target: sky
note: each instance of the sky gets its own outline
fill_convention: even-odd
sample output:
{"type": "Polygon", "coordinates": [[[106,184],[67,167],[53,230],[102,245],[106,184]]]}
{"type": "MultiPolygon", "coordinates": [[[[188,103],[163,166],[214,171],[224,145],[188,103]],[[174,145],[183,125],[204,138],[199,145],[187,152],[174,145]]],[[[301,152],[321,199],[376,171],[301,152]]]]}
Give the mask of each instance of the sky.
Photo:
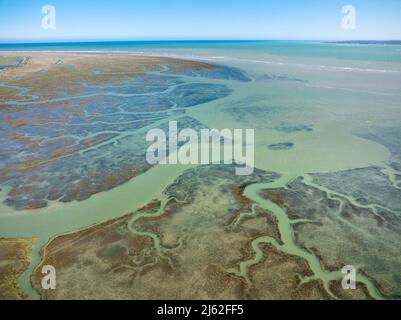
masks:
{"type": "Polygon", "coordinates": [[[32,42],[114,40],[175,40],[202,39],[213,40],[221,39],[306,40],[401,40],[401,0],[140,0],[16,0],[0,0],[0,42],[6,43],[19,42],[32,42]],[[343,15],[341,11],[344,5],[354,5],[356,12],[356,29],[342,29],[343,15]],[[55,29],[43,29],[42,24],[42,7],[51,4],[56,10],[55,29]]]}

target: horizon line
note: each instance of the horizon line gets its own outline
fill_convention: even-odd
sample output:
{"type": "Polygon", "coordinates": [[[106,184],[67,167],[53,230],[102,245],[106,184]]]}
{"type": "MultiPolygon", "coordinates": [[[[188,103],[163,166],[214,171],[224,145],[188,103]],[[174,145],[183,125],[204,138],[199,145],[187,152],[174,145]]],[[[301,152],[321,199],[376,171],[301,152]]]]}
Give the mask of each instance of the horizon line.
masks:
{"type": "Polygon", "coordinates": [[[140,39],[132,40],[92,40],[79,39],[75,40],[46,40],[42,41],[38,40],[14,40],[18,42],[4,42],[0,40],[0,45],[18,45],[41,44],[57,44],[80,43],[112,43],[145,42],[211,42],[255,42],[278,41],[283,41],[300,42],[304,41],[313,42],[369,42],[375,42],[379,43],[388,42],[401,42],[401,39],[388,39],[384,40],[372,39],[345,39],[341,40],[337,39],[319,39],[321,40],[315,39],[148,39],[138,40],[140,39]]]}

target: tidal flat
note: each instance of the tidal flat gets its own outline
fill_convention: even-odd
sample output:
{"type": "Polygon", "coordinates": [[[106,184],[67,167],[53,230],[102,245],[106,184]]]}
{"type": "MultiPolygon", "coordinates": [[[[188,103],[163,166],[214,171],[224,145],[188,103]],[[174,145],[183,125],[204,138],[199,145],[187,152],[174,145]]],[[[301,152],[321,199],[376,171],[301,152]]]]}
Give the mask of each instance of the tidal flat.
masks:
{"type": "Polygon", "coordinates": [[[401,145],[400,66],[395,62],[390,66],[374,61],[343,61],[342,65],[356,67],[348,72],[338,68],[339,61],[306,61],[300,58],[282,58],[284,62],[263,64],[257,59],[191,60],[171,57],[116,54],[26,52],[1,54],[3,61],[24,61],[14,67],[0,70],[0,141],[0,244],[7,255],[0,260],[0,299],[326,299],[385,299],[401,297],[401,202],[401,145]],[[191,128],[197,131],[203,128],[255,128],[255,171],[250,177],[237,177],[231,165],[187,166],[150,166],[145,159],[147,131],[152,128],[167,129],[170,120],[178,121],[178,128],[191,128]],[[41,289],[41,266],[53,264],[57,271],[57,291],[41,289]],[[353,264],[357,270],[357,290],[346,291],[341,288],[341,267],[353,264]],[[321,73],[321,66],[329,63],[336,67],[321,73]],[[301,59],[306,67],[293,67],[301,59]],[[390,67],[394,72],[381,72],[390,67]]]}

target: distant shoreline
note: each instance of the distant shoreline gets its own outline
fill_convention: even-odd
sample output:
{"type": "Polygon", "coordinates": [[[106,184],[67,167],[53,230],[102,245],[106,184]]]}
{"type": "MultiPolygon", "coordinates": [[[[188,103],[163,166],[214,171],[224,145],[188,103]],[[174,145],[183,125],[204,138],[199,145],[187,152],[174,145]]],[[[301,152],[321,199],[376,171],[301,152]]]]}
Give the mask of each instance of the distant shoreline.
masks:
{"type": "Polygon", "coordinates": [[[331,41],[326,43],[343,44],[351,44],[370,45],[401,45],[401,40],[347,40],[343,41],[331,41]]]}

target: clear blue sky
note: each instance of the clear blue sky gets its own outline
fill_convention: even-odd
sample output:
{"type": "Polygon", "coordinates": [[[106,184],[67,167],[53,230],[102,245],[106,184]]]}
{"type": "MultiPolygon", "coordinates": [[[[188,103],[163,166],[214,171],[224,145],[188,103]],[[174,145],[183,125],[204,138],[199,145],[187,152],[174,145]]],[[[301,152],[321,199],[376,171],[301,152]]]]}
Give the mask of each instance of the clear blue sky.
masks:
{"type": "Polygon", "coordinates": [[[78,0],[0,0],[0,42],[30,41],[103,40],[184,39],[305,39],[316,40],[361,39],[401,39],[401,0],[221,0],[78,0]],[[347,4],[353,4],[357,11],[357,30],[342,30],[341,25],[341,7],[347,4]],[[41,8],[47,4],[55,5],[57,30],[43,30],[41,26],[42,15],[41,8]]]}

